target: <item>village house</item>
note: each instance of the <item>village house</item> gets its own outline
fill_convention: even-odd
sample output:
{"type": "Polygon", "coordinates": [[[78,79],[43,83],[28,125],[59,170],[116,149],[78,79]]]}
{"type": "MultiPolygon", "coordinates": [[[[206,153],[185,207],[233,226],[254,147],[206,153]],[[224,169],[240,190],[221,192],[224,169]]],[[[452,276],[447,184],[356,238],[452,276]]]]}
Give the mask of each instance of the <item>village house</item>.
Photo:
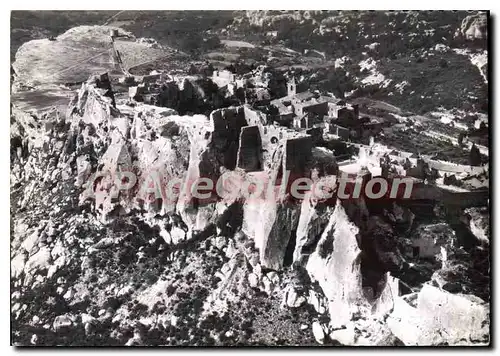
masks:
{"type": "Polygon", "coordinates": [[[233,73],[227,70],[215,70],[212,75],[212,80],[219,88],[222,87],[226,86],[232,83],[233,84],[237,83],[236,82],[236,75],[233,73]]]}
{"type": "Polygon", "coordinates": [[[332,134],[344,140],[348,140],[351,136],[351,129],[358,133],[363,123],[359,118],[359,110],[358,105],[353,105],[347,104],[344,100],[308,91],[297,93],[297,85],[293,76],[287,85],[287,96],[271,101],[271,104],[278,108],[280,122],[292,122],[292,127],[297,130],[306,130],[315,127],[321,127],[325,134],[332,134]]]}

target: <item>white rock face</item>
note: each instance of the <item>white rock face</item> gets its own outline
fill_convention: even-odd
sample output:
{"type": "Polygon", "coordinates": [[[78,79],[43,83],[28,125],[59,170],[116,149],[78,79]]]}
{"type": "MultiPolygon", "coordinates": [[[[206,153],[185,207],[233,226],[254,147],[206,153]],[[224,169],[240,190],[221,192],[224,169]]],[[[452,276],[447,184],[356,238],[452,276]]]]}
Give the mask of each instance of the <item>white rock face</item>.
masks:
{"type": "Polygon", "coordinates": [[[333,330],[329,335],[330,338],[339,342],[344,345],[353,345],[356,341],[356,334],[354,329],[354,325],[353,323],[349,323],[345,329],[341,329],[333,330]]]}
{"type": "MultiPolygon", "coordinates": [[[[331,317],[330,326],[333,330],[343,328],[352,320],[355,315],[383,317],[393,309],[393,300],[398,294],[398,281],[388,274],[385,276],[384,285],[379,296],[375,300],[367,298],[362,287],[362,277],[360,267],[360,250],[356,237],[359,233],[359,229],[348,217],[342,204],[338,201],[314,253],[309,258],[306,268],[312,279],[318,281],[328,302],[328,311],[331,317]]],[[[318,305],[320,311],[322,306],[318,305]]]]}
{"type": "Polygon", "coordinates": [[[323,344],[325,340],[325,334],[323,328],[319,322],[318,321],[314,321],[312,325],[312,331],[315,338],[318,343],[323,344]]]}
{"type": "Polygon", "coordinates": [[[331,327],[341,327],[351,320],[353,314],[358,310],[357,306],[362,302],[361,274],[358,259],[361,251],[357,245],[356,234],[360,231],[348,218],[341,204],[337,202],[335,209],[314,253],[310,256],[307,266],[307,270],[313,279],[318,281],[329,303],[329,312],[332,317],[331,327]]]}
{"type": "Polygon", "coordinates": [[[27,271],[31,272],[42,269],[48,269],[50,265],[51,259],[50,249],[47,247],[42,247],[38,252],[30,257],[27,262],[25,268],[27,271]]]}
{"type": "Polygon", "coordinates": [[[26,260],[26,256],[22,253],[18,253],[11,261],[11,277],[14,278],[18,278],[24,269],[26,260]]]}
{"type": "Polygon", "coordinates": [[[442,344],[457,345],[465,345],[480,342],[487,342],[489,333],[489,305],[476,297],[465,295],[455,295],[425,284],[418,296],[416,307],[412,307],[402,298],[396,298],[394,311],[390,315],[387,321],[389,327],[394,334],[407,345],[429,346],[442,344]]]}
{"type": "Polygon", "coordinates": [[[464,214],[468,214],[467,222],[470,230],[476,237],[479,241],[485,243],[489,243],[490,235],[490,218],[487,210],[478,208],[469,208],[464,210],[464,214]]]}
{"type": "Polygon", "coordinates": [[[265,201],[254,203],[245,203],[244,210],[243,231],[255,240],[255,244],[260,253],[260,263],[265,267],[277,270],[281,269],[283,264],[285,253],[291,234],[291,232],[298,223],[300,207],[295,205],[286,205],[273,199],[268,199],[265,201]],[[254,223],[257,221],[261,222],[258,224],[254,223]]]}
{"type": "Polygon", "coordinates": [[[302,248],[316,237],[326,225],[333,210],[332,208],[319,203],[311,198],[312,193],[307,191],[301,205],[300,214],[296,234],[296,243],[293,258],[294,262],[300,260],[302,255],[302,248]]]}
{"type": "Polygon", "coordinates": [[[210,225],[218,215],[214,214],[215,204],[206,204],[194,207],[191,186],[199,177],[209,178],[216,183],[220,173],[219,165],[216,156],[221,153],[212,140],[213,123],[205,115],[183,116],[174,115],[171,109],[155,110],[146,105],[139,105],[134,108],[134,116],[132,120],[123,116],[95,86],[93,81],[84,84],[72,104],[69,114],[73,121],[72,126],[78,139],[89,146],[100,157],[97,167],[89,168],[86,156],[77,156],[78,177],[77,184],[82,184],[86,189],[79,200],[83,203],[86,199],[92,199],[103,220],[110,219],[114,213],[128,212],[133,208],[162,215],[171,214],[181,216],[173,224],[171,229],[165,230],[161,227],[162,235],[167,243],[176,244],[190,237],[193,232],[202,231],[210,225]],[[180,226],[177,221],[182,221],[184,225],[180,226]]]}
{"type": "Polygon", "coordinates": [[[306,300],[303,296],[299,295],[296,290],[293,286],[291,286],[285,291],[284,296],[284,300],[286,305],[291,308],[297,308],[305,304],[306,300]]]}
{"type": "Polygon", "coordinates": [[[309,291],[308,303],[312,305],[316,311],[320,314],[325,314],[326,310],[324,303],[324,298],[323,298],[316,292],[312,290],[309,291]]]}

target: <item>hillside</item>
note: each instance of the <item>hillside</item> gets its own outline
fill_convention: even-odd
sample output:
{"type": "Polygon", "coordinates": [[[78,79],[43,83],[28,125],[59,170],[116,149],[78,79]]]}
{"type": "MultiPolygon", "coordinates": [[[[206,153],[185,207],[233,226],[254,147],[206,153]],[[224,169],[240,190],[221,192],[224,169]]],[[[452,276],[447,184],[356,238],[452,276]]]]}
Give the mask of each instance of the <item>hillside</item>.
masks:
{"type": "MultiPolygon", "coordinates": [[[[177,49],[199,60],[219,61],[219,65],[226,66],[235,61],[257,64],[278,61],[275,68],[294,69],[306,72],[323,68],[323,75],[315,73],[314,78],[306,79],[303,85],[319,85],[320,89],[343,95],[352,91],[356,97],[369,95],[422,115],[442,107],[448,109],[455,108],[470,112],[487,112],[487,64],[484,59],[487,55],[486,18],[477,12],[457,11],[251,11],[137,11],[68,13],[67,12],[27,12],[27,18],[21,21],[18,13],[12,12],[12,35],[11,54],[26,40],[59,35],[75,25],[98,23],[121,27],[137,38],[153,38],[161,45],[177,49]],[[314,53],[322,54],[315,58],[314,53]]],[[[156,68],[169,64],[162,58],[154,64],[156,68]]],[[[40,42],[48,51],[57,44],[40,42]]],[[[129,46],[122,53],[136,50],[129,46]]],[[[187,67],[181,60],[176,66],[187,67]]],[[[45,49],[39,53],[44,57],[45,49]]],[[[131,64],[142,64],[138,61],[131,64]]]]}

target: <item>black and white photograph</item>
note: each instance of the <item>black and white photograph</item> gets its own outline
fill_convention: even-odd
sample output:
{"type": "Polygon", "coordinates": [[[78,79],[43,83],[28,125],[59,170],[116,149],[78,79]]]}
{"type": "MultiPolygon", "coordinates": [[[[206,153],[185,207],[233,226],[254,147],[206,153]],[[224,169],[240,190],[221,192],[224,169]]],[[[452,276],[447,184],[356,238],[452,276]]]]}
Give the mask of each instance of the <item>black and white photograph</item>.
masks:
{"type": "Polygon", "coordinates": [[[490,10],[56,10],[10,10],[10,345],[18,347],[308,347],[312,348],[450,346],[491,347],[491,263],[490,118],[491,112],[489,56],[491,18],[490,10]]]}

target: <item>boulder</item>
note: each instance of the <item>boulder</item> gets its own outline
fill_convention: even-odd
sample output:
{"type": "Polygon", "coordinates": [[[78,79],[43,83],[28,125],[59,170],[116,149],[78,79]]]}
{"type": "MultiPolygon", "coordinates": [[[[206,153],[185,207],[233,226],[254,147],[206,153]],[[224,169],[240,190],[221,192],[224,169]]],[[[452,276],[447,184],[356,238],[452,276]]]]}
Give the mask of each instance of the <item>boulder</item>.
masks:
{"type": "Polygon", "coordinates": [[[316,311],[320,314],[324,314],[326,310],[326,309],[324,305],[323,297],[318,293],[313,290],[309,291],[308,303],[312,305],[316,311]]]}
{"type": "Polygon", "coordinates": [[[314,321],[312,325],[312,330],[315,340],[320,344],[324,344],[325,340],[325,333],[323,328],[319,322],[318,321],[314,321]]]}
{"type": "Polygon", "coordinates": [[[355,344],[356,340],[356,334],[353,323],[349,323],[344,329],[339,329],[331,331],[329,335],[330,339],[340,342],[343,345],[351,345],[355,344]]]}
{"type": "Polygon", "coordinates": [[[291,308],[297,308],[305,304],[306,300],[303,296],[299,295],[296,290],[293,286],[291,286],[285,291],[284,296],[284,301],[287,306],[291,308]]]}
{"type": "Polygon", "coordinates": [[[11,261],[11,277],[16,279],[20,276],[24,269],[26,261],[26,257],[24,253],[18,253],[11,261]]]}
{"type": "Polygon", "coordinates": [[[38,271],[48,269],[52,260],[51,255],[50,249],[47,247],[42,247],[39,251],[30,257],[26,263],[24,271],[32,275],[38,272],[38,271]]]}
{"type": "Polygon", "coordinates": [[[426,284],[419,293],[416,302],[416,307],[411,306],[402,297],[396,298],[394,310],[388,318],[387,323],[393,334],[397,337],[406,345],[430,346],[441,345],[472,345],[476,343],[489,343],[489,305],[477,297],[450,293],[426,284]]]}
{"type": "Polygon", "coordinates": [[[55,332],[59,332],[72,326],[73,323],[71,319],[68,315],[64,314],[65,315],[60,315],[55,318],[53,323],[53,327],[55,331],[55,332]]]}
{"type": "Polygon", "coordinates": [[[250,273],[248,276],[248,281],[249,285],[251,288],[255,288],[257,287],[259,282],[258,278],[254,273],[250,273]]]}

